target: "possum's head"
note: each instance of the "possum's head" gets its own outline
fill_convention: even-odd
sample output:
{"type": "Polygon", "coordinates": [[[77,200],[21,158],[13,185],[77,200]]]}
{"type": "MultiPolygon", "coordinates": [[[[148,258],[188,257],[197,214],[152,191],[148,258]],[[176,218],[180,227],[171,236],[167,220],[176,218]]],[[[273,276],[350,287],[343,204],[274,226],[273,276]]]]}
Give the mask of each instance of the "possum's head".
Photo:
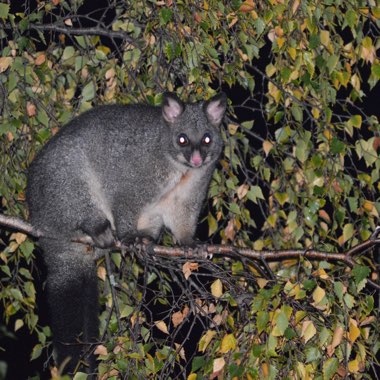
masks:
{"type": "Polygon", "coordinates": [[[223,145],[219,129],[221,123],[225,112],[227,103],[225,94],[222,93],[205,102],[201,102],[193,104],[184,104],[174,94],[166,93],[164,97],[162,108],[162,116],[169,128],[172,139],[169,151],[172,157],[178,162],[186,166],[193,168],[198,168],[216,161],[220,155],[223,145]]]}

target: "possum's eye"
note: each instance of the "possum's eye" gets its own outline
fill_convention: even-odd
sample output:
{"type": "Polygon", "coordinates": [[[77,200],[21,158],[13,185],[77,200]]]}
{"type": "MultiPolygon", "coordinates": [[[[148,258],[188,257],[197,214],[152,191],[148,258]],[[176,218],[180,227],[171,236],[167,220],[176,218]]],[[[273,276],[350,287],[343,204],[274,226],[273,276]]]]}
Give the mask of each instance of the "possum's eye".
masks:
{"type": "Polygon", "coordinates": [[[189,140],[186,134],[182,133],[178,135],[177,141],[180,146],[186,146],[189,142],[189,140]]]}
{"type": "Polygon", "coordinates": [[[212,139],[210,134],[209,133],[205,133],[202,140],[202,144],[205,145],[209,145],[211,143],[212,139]]]}

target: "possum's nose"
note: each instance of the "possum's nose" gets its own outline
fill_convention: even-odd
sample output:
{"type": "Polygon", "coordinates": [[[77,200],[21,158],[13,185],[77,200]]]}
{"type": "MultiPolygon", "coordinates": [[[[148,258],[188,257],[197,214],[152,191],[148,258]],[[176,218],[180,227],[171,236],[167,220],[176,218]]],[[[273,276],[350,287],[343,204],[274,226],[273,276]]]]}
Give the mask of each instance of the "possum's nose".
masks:
{"type": "Polygon", "coordinates": [[[203,160],[199,152],[200,151],[194,151],[191,156],[190,161],[190,162],[192,166],[197,167],[201,166],[203,162],[203,160]]]}

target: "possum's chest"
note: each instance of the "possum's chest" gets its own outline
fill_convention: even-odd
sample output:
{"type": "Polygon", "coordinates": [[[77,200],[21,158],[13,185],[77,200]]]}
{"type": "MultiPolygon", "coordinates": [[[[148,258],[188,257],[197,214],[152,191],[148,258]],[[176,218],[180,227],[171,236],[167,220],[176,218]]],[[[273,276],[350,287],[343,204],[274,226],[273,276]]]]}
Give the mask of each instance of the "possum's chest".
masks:
{"type": "Polygon", "coordinates": [[[163,186],[161,193],[150,203],[146,205],[140,214],[137,223],[137,230],[147,232],[156,238],[163,225],[170,227],[173,221],[178,220],[182,215],[186,214],[186,210],[197,209],[196,205],[199,200],[199,195],[198,191],[204,176],[203,170],[199,169],[194,170],[190,169],[184,173],[179,173],[170,178],[166,186],[163,186]]]}

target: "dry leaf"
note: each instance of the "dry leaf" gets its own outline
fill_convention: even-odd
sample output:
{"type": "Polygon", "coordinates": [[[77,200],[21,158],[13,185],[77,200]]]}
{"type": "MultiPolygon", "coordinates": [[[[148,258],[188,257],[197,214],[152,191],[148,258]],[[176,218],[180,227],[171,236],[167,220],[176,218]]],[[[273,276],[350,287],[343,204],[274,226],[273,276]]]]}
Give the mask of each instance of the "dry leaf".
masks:
{"type": "Polygon", "coordinates": [[[244,184],[240,186],[239,187],[237,190],[237,195],[239,200],[243,199],[246,195],[247,194],[249,189],[249,185],[245,184],[244,184]]]}
{"type": "Polygon", "coordinates": [[[7,70],[7,69],[11,64],[13,60],[11,57],[0,57],[0,73],[1,73],[7,70]]]}
{"type": "Polygon", "coordinates": [[[176,327],[183,322],[183,321],[188,315],[190,310],[188,306],[186,305],[181,312],[180,310],[172,315],[172,322],[174,326],[175,327],[176,327]]]}
{"type": "Polygon", "coordinates": [[[226,228],[225,229],[225,236],[227,240],[233,241],[235,237],[236,234],[234,226],[234,220],[229,220],[229,221],[226,228]]]}
{"type": "Polygon", "coordinates": [[[65,19],[64,22],[65,25],[69,26],[73,26],[72,20],[70,19],[65,19]]]}
{"type": "Polygon", "coordinates": [[[26,107],[26,112],[28,117],[32,117],[36,115],[36,106],[32,103],[28,101],[26,107]]]}
{"type": "Polygon", "coordinates": [[[162,320],[154,322],[156,327],[162,332],[168,335],[169,335],[169,333],[166,323],[162,320]]]}
{"type": "Polygon", "coordinates": [[[185,350],[184,352],[184,347],[177,343],[174,343],[177,352],[181,358],[182,359],[185,361],[186,361],[185,350]]]}
{"type": "Polygon", "coordinates": [[[308,320],[307,320],[302,323],[301,335],[304,339],[305,344],[312,338],[313,338],[317,331],[312,321],[308,320]]]}
{"type": "Polygon", "coordinates": [[[36,58],[34,61],[34,63],[38,66],[43,64],[46,60],[46,55],[42,53],[43,54],[41,54],[37,57],[36,58]]]}
{"type": "Polygon", "coordinates": [[[266,156],[268,156],[268,155],[270,151],[273,147],[274,146],[270,141],[266,140],[263,143],[263,149],[266,156]]]}
{"type": "Polygon", "coordinates": [[[255,2],[252,0],[246,0],[246,1],[242,3],[239,9],[242,13],[248,13],[255,9],[255,2]]]}
{"type": "Polygon", "coordinates": [[[294,15],[298,9],[300,5],[300,0],[295,0],[292,5],[292,14],[294,15]]]}
{"type": "Polygon", "coordinates": [[[16,233],[12,233],[10,237],[11,240],[15,240],[19,245],[26,240],[27,236],[27,235],[23,233],[18,232],[16,233]]]}
{"type": "Polygon", "coordinates": [[[210,379],[213,379],[219,376],[221,373],[225,365],[225,361],[223,357],[222,357],[214,360],[213,365],[213,372],[210,377],[210,379]]]}
{"type": "Polygon", "coordinates": [[[331,223],[331,219],[327,212],[324,210],[319,210],[319,217],[320,217],[326,221],[326,222],[331,223]]]}
{"type": "Polygon", "coordinates": [[[103,345],[98,345],[95,350],[94,353],[96,355],[104,355],[102,356],[108,355],[108,353],[107,348],[103,345]]]}
{"type": "Polygon", "coordinates": [[[183,265],[182,270],[186,280],[188,279],[192,272],[199,269],[199,264],[194,262],[187,262],[183,265]]]}
{"type": "Polygon", "coordinates": [[[336,347],[341,343],[343,336],[344,331],[342,327],[341,326],[337,326],[334,332],[332,343],[328,346],[327,347],[327,354],[330,358],[332,356],[336,347]]]}
{"type": "Polygon", "coordinates": [[[97,275],[101,280],[105,281],[106,277],[106,271],[105,267],[101,266],[99,266],[97,270],[97,275]]]}

